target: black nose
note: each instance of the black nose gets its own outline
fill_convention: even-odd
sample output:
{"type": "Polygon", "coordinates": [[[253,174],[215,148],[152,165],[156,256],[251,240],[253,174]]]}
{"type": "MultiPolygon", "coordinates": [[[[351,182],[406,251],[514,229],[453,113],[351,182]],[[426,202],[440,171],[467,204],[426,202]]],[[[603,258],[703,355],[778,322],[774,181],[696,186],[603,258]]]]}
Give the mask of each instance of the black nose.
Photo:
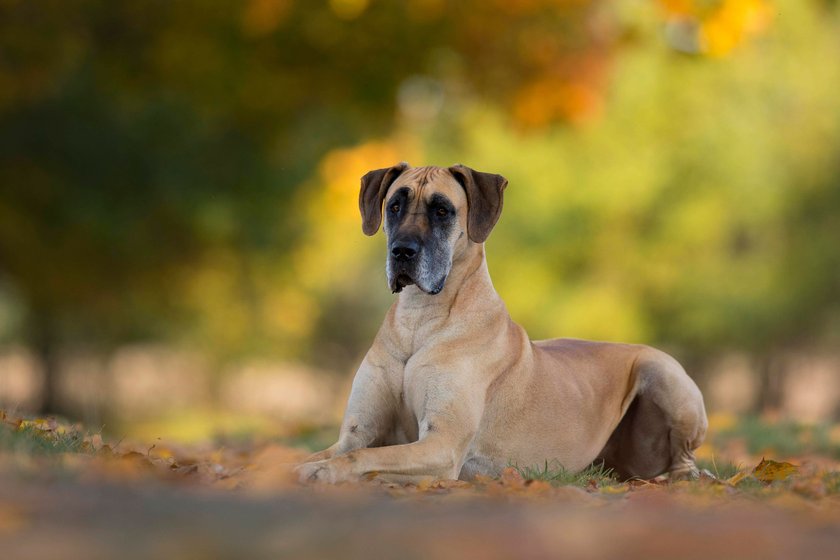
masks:
{"type": "Polygon", "coordinates": [[[399,261],[407,261],[411,260],[416,256],[420,249],[420,245],[418,240],[411,238],[402,238],[404,239],[397,240],[391,250],[391,253],[394,258],[399,261]]]}

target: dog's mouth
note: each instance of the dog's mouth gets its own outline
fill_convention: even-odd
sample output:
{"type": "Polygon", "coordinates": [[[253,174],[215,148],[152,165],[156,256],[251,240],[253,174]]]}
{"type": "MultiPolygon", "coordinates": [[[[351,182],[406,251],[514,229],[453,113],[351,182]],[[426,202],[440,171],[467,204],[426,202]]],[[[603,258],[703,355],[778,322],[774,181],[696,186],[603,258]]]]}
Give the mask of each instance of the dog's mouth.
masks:
{"type": "Polygon", "coordinates": [[[404,273],[398,273],[391,278],[390,287],[393,293],[399,293],[406,287],[412,285],[416,285],[418,289],[430,295],[437,295],[443,290],[447,277],[445,274],[438,282],[431,286],[426,286],[421,283],[418,283],[411,275],[404,273]]]}
{"type": "Polygon", "coordinates": [[[403,273],[395,275],[391,283],[391,287],[392,293],[400,293],[404,287],[414,284],[416,282],[408,275],[403,273]]]}
{"type": "Polygon", "coordinates": [[[406,262],[389,259],[386,268],[388,284],[392,293],[398,294],[406,287],[414,285],[422,292],[429,295],[439,294],[443,289],[450,270],[428,270],[422,262],[414,261],[406,262]]]}

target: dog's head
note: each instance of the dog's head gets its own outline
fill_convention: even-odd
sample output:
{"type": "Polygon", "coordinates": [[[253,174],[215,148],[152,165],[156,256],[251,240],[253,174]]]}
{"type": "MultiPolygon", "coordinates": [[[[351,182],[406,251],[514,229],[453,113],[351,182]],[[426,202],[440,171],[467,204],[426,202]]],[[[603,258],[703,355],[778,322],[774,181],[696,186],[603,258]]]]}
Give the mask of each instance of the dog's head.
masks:
{"type": "Polygon", "coordinates": [[[406,162],[392,167],[371,171],[361,178],[360,205],[364,234],[374,235],[382,222],[384,204],[385,228],[388,239],[388,256],[386,269],[389,285],[393,292],[399,292],[407,285],[416,284],[419,289],[429,294],[437,294],[442,290],[451,269],[453,261],[472,244],[480,244],[484,242],[500,216],[506,179],[500,175],[478,172],[459,164],[450,168],[430,167],[412,168],[406,162]]]}

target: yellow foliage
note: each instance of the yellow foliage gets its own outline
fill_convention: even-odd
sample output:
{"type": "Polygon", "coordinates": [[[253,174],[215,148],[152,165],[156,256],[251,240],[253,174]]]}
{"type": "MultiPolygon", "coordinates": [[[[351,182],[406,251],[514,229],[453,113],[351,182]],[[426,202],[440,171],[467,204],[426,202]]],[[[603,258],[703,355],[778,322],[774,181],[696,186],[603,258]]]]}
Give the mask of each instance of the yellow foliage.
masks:
{"type": "Polygon", "coordinates": [[[240,296],[239,273],[242,266],[241,258],[232,252],[220,250],[206,256],[204,262],[189,276],[186,288],[186,298],[189,305],[207,317],[206,326],[208,336],[218,344],[238,343],[249,329],[250,322],[249,311],[240,296]]]}
{"type": "Polygon", "coordinates": [[[309,295],[305,293],[292,284],[267,292],[263,304],[263,314],[266,324],[270,330],[292,336],[299,339],[306,335],[310,334],[319,310],[316,301],[309,295]]]}
{"type": "Polygon", "coordinates": [[[748,37],[765,29],[769,23],[772,16],[769,6],[765,0],[729,0],[722,3],[720,8],[702,24],[702,36],[708,53],[713,56],[722,56],[728,54],[748,37]]]}
{"type": "Polygon", "coordinates": [[[324,158],[319,171],[317,185],[305,190],[304,199],[297,204],[305,215],[307,236],[293,256],[294,269],[299,283],[311,290],[321,291],[332,285],[336,277],[346,278],[367,265],[364,255],[369,255],[375,246],[361,235],[361,222],[358,203],[361,176],[372,169],[388,167],[410,157],[419,158],[415,148],[395,142],[370,142],[356,147],[332,151],[324,158]]]}
{"type": "Polygon", "coordinates": [[[734,414],[725,412],[716,412],[709,415],[708,420],[708,428],[710,432],[717,433],[723,432],[734,428],[738,422],[738,418],[734,414]]]}
{"type": "Polygon", "coordinates": [[[705,54],[718,57],[727,55],[751,36],[758,34],[766,29],[772,19],[773,14],[770,4],[767,0],[719,0],[715,2],[692,0],[659,0],[669,18],[695,21],[698,25],[698,30],[700,46],[705,54]]]}
{"type": "Polygon", "coordinates": [[[646,340],[648,329],[644,316],[637,307],[633,299],[624,297],[624,291],[618,286],[609,283],[599,284],[591,283],[569,293],[568,297],[561,306],[557,319],[559,335],[592,339],[634,342],[646,340]]]}

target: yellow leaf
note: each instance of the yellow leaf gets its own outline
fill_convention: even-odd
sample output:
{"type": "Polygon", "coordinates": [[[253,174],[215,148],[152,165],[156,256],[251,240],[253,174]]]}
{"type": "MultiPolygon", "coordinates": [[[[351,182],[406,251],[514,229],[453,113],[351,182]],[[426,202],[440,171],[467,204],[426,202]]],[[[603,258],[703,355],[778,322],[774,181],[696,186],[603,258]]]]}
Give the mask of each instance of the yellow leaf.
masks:
{"type": "Polygon", "coordinates": [[[629,491],[629,485],[614,485],[612,486],[605,486],[600,488],[600,493],[605,494],[613,494],[611,495],[623,494],[629,491]]]}
{"type": "Polygon", "coordinates": [[[431,487],[432,483],[434,479],[430,477],[423,477],[417,484],[417,490],[421,492],[428,491],[431,487]]]}
{"type": "Polygon", "coordinates": [[[756,466],[752,473],[755,477],[763,482],[770,482],[784,480],[797,472],[798,466],[785,462],[778,462],[762,458],[761,462],[756,466]]]}
{"type": "Polygon", "coordinates": [[[51,418],[38,418],[31,420],[22,420],[19,424],[19,428],[31,428],[46,432],[51,431],[55,431],[57,424],[56,419],[49,417],[51,418]]]}

